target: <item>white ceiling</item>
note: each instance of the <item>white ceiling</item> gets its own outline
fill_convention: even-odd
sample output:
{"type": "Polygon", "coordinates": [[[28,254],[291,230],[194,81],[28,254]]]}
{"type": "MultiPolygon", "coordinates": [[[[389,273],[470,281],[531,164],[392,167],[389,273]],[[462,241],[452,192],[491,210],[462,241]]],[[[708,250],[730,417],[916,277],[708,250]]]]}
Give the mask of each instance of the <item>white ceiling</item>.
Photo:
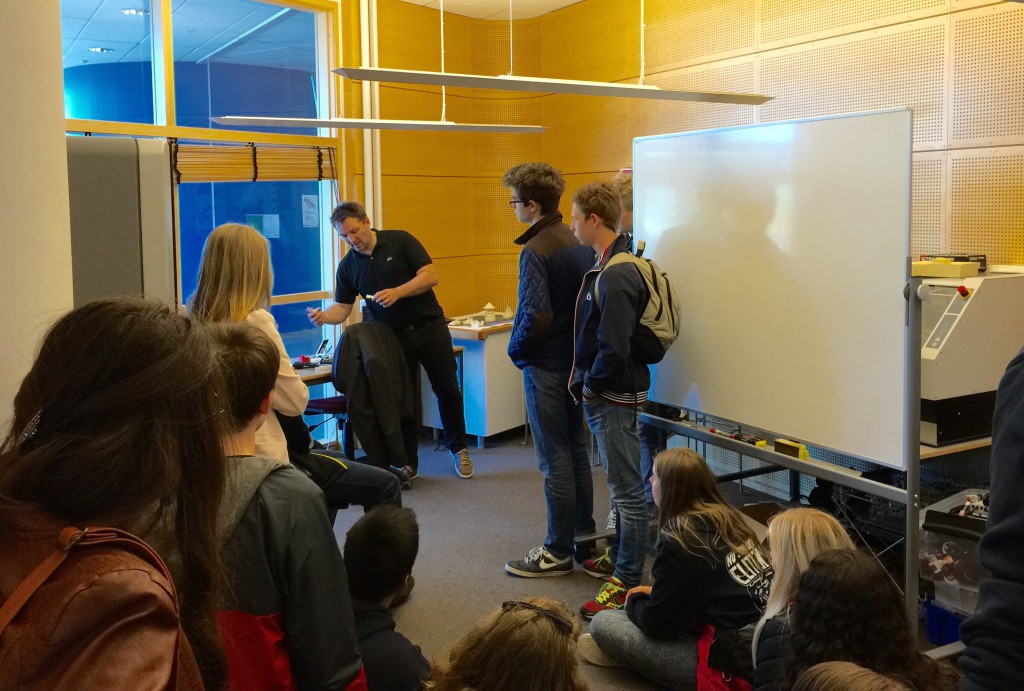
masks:
{"type": "MultiPolygon", "coordinates": [[[[507,20],[509,16],[509,0],[444,0],[444,9],[446,13],[453,13],[477,19],[507,20]]],[[[525,19],[535,17],[555,11],[583,0],[512,0],[512,15],[514,19],[525,19]]],[[[440,0],[402,0],[406,2],[434,9],[440,9],[440,0]]]]}

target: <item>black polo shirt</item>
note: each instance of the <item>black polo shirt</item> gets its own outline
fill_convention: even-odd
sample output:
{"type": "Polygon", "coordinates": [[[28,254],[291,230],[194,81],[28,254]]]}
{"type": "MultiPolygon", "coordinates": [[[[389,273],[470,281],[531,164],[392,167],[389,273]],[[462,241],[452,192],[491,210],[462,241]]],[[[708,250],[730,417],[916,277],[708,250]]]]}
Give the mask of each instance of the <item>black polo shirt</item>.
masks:
{"type": "MultiPolygon", "coordinates": [[[[351,249],[338,265],[336,277],[335,301],[342,304],[353,304],[359,296],[367,297],[385,288],[395,288],[411,280],[419,269],[432,263],[431,258],[418,240],[405,230],[376,230],[376,244],[370,256],[351,249]]],[[[398,329],[413,327],[443,316],[443,311],[432,289],[418,295],[406,297],[386,308],[371,300],[366,299],[366,305],[372,319],[398,329]]]]}

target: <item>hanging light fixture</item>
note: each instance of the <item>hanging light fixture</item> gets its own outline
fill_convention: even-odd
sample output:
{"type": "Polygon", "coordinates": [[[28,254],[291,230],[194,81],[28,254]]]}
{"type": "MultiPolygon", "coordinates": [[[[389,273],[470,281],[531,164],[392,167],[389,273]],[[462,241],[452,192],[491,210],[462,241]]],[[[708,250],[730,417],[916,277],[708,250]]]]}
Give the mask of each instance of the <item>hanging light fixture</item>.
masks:
{"type": "MultiPolygon", "coordinates": [[[[446,84],[437,84],[441,86],[442,102],[440,121],[342,118],[336,119],[285,118],[275,117],[222,116],[210,118],[215,122],[222,125],[288,128],[304,128],[317,127],[341,129],[427,131],[505,133],[536,134],[546,130],[544,126],[528,125],[469,123],[459,123],[448,121],[446,117],[446,84]]],[[[433,74],[445,75],[444,15],[444,0],[440,1],[441,72],[433,74]]]]}
{"type": "Polygon", "coordinates": [[[346,118],[340,119],[318,119],[267,117],[222,116],[210,118],[221,125],[299,128],[321,127],[326,128],[372,130],[404,130],[505,133],[542,133],[546,128],[538,126],[469,123],[458,123],[450,121],[400,120],[346,118]]]}
{"type": "Polygon", "coordinates": [[[335,73],[354,80],[501,90],[597,96],[747,105],[760,105],[773,98],[757,94],[663,89],[645,83],[645,41],[644,0],[640,1],[640,76],[637,84],[514,76],[512,68],[512,16],[510,0],[510,25],[509,32],[510,54],[510,69],[507,75],[487,76],[444,72],[443,63],[441,72],[407,70],[373,67],[345,67],[334,69],[335,73]]]}

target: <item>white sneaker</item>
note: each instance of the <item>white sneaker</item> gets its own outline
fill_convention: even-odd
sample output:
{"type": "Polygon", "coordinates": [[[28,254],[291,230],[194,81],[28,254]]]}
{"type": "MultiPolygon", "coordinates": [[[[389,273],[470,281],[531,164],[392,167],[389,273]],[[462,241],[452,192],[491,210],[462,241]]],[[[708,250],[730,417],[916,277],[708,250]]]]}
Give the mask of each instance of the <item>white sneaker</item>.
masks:
{"type": "Polygon", "coordinates": [[[573,573],[573,560],[571,556],[559,559],[548,551],[545,547],[541,546],[530,551],[525,558],[508,562],[504,567],[507,572],[513,575],[529,578],[560,576],[573,573]]]}
{"type": "Polygon", "coordinates": [[[594,665],[604,667],[624,667],[621,663],[603,651],[594,640],[590,633],[581,635],[578,641],[578,650],[581,657],[587,662],[594,665]]]}

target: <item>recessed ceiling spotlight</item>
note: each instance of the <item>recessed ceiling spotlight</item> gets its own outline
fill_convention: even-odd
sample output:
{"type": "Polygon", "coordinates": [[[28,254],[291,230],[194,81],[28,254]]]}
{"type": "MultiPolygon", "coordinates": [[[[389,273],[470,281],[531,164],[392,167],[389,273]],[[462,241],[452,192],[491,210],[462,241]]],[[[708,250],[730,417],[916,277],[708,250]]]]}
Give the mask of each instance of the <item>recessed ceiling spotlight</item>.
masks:
{"type": "Polygon", "coordinates": [[[95,53],[110,53],[115,51],[111,48],[101,47],[89,47],[88,51],[95,53]]]}
{"type": "Polygon", "coordinates": [[[146,16],[150,14],[149,10],[140,9],[129,8],[125,9],[121,9],[121,13],[127,16],[146,16]]]}

